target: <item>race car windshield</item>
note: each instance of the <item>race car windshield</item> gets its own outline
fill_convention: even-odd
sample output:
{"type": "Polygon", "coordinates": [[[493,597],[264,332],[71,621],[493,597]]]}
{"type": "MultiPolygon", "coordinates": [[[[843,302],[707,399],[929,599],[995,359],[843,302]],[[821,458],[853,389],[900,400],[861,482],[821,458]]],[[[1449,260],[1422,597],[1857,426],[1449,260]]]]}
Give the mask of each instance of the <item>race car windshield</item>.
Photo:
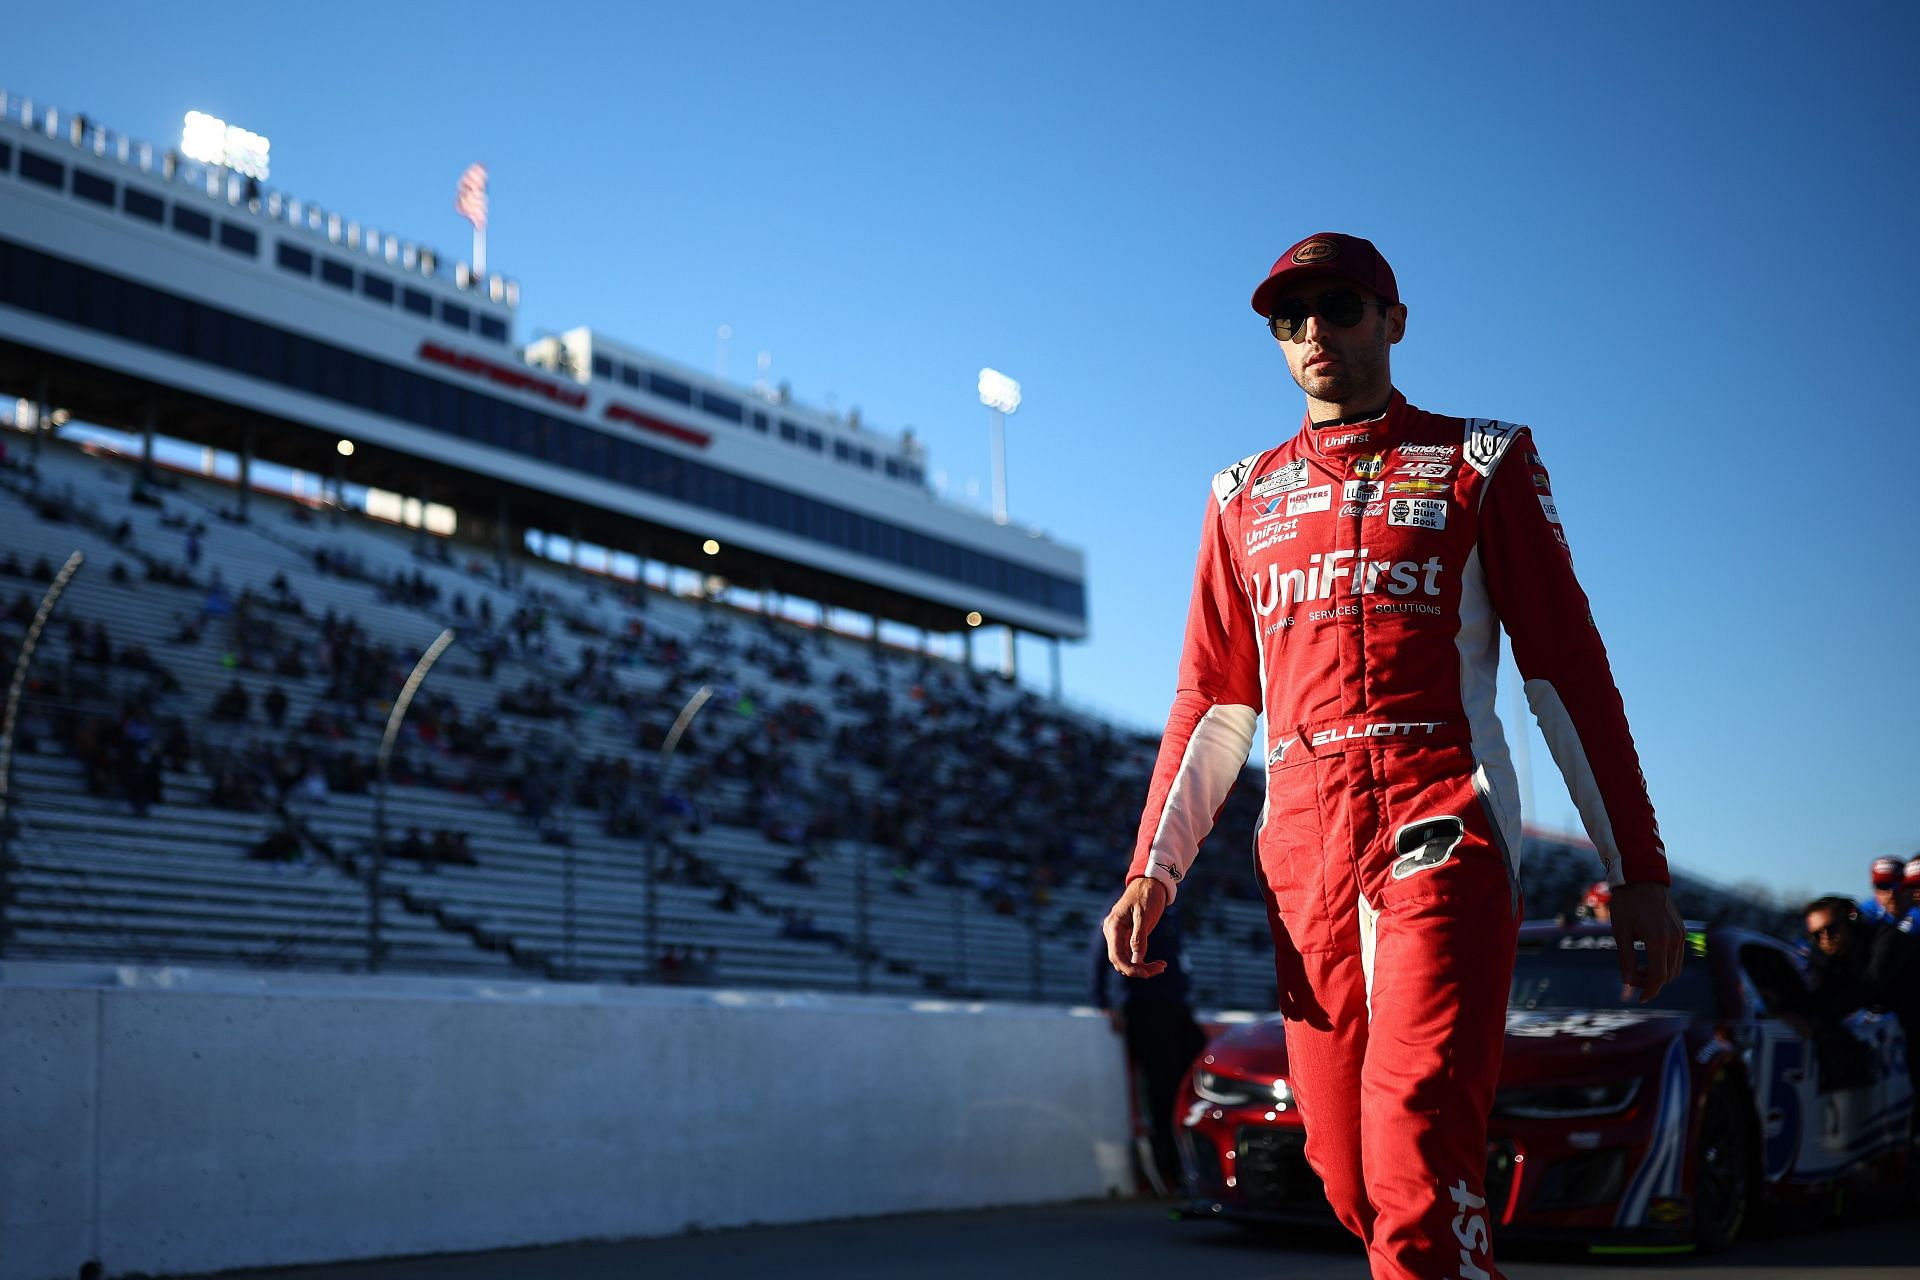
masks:
{"type": "MultiPolygon", "coordinates": [[[[1622,1001],[1617,955],[1609,935],[1565,935],[1520,943],[1509,998],[1509,1010],[1530,1010],[1544,1008],[1587,1009],[1641,1008],[1636,993],[1622,1001]]],[[[1711,1014],[1714,1008],[1709,968],[1704,957],[1688,954],[1678,980],[1667,985],[1646,1008],[1668,1011],[1711,1014]]]]}

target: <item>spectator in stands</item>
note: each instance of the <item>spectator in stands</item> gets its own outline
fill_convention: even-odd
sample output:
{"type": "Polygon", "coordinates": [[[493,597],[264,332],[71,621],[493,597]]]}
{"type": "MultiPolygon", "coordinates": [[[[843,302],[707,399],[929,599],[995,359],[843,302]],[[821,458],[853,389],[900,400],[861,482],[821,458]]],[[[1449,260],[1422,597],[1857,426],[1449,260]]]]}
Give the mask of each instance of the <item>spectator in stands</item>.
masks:
{"type": "Polygon", "coordinates": [[[299,840],[291,825],[283,816],[257,841],[249,848],[246,855],[249,859],[273,862],[284,862],[300,860],[302,852],[299,840]]]}
{"type": "MultiPolygon", "coordinates": [[[[1805,908],[1807,936],[1812,945],[1808,972],[1816,1043],[1850,1013],[1863,1008],[1876,1008],[1899,1016],[1909,1046],[1920,1042],[1920,940],[1899,930],[1893,923],[1865,918],[1857,904],[1842,896],[1829,896],[1810,901],[1805,908]]],[[[1920,1054],[1907,1053],[1908,1071],[1920,1095],[1920,1054]]]]}
{"type": "Polygon", "coordinates": [[[231,679],[227,687],[216,699],[211,709],[210,718],[217,721],[230,722],[244,722],[250,717],[251,697],[236,676],[231,679]]]}
{"type": "Polygon", "coordinates": [[[1124,1038],[1130,1066],[1144,1084],[1132,1096],[1145,1098],[1152,1159],[1141,1171],[1158,1195],[1166,1196],[1182,1184],[1175,1134],[1174,1108],[1180,1081],[1207,1041],[1190,1008],[1190,986],[1179,915],[1171,905],[1148,941],[1148,961],[1165,961],[1165,969],[1152,978],[1136,979],[1121,976],[1109,964],[1104,934],[1096,929],[1090,947],[1092,1004],[1107,1012],[1113,1031],[1124,1038]]]}
{"type": "Polygon", "coordinates": [[[732,881],[728,881],[723,885],[720,893],[716,898],[712,905],[715,910],[730,913],[736,913],[739,907],[740,897],[738,886],[732,881]]]}
{"type": "Polygon", "coordinates": [[[277,730],[283,726],[289,700],[284,689],[276,682],[263,698],[263,709],[270,725],[277,730]]]}
{"type": "Polygon", "coordinates": [[[309,755],[306,766],[297,783],[297,797],[306,804],[326,804],[330,797],[330,789],[323,763],[317,756],[309,755]]]}
{"type": "Polygon", "coordinates": [[[1909,904],[1907,911],[1898,923],[1903,932],[1920,938],[1920,856],[1915,856],[1904,865],[1903,884],[1909,904]]]}
{"type": "Polygon", "coordinates": [[[1608,881],[1602,880],[1595,882],[1588,887],[1576,912],[1576,919],[1605,923],[1610,921],[1611,903],[1611,886],[1608,881]]]}
{"type": "Polygon", "coordinates": [[[402,859],[422,864],[425,870],[432,870],[435,860],[419,826],[409,827],[407,835],[396,852],[396,856],[402,859]]]}
{"type": "Polygon", "coordinates": [[[1872,893],[1858,903],[1859,914],[1867,920],[1897,924],[1906,916],[1913,903],[1904,882],[1904,864],[1900,858],[1889,856],[1874,858],[1870,869],[1872,893]]]}

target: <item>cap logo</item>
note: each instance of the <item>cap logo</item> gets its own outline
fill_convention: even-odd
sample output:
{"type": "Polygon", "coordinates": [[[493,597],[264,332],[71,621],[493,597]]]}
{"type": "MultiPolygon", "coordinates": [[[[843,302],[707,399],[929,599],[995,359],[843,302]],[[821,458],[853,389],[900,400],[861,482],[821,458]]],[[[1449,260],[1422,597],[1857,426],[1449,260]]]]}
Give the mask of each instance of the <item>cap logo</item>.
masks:
{"type": "Polygon", "coordinates": [[[1300,245],[1291,255],[1291,262],[1302,265],[1326,261],[1336,257],[1341,249],[1332,239],[1314,238],[1300,245]]]}

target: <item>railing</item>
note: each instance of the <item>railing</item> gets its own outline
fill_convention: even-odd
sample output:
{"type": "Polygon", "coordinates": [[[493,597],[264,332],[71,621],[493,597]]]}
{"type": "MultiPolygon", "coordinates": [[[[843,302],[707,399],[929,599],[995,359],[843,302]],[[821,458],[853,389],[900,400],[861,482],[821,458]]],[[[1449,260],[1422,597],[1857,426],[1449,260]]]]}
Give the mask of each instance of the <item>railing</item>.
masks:
{"type": "Polygon", "coordinates": [[[265,188],[258,181],[222,166],[203,163],[112,130],[80,113],[62,113],[59,109],[35,104],[32,99],[0,88],[0,119],[173,184],[192,189],[233,208],[243,208],[278,223],[324,236],[333,244],[364,253],[399,270],[448,283],[465,292],[479,292],[489,300],[516,309],[520,298],[517,280],[498,275],[478,276],[467,263],[444,260],[439,252],[330,211],[319,204],[265,188]]]}

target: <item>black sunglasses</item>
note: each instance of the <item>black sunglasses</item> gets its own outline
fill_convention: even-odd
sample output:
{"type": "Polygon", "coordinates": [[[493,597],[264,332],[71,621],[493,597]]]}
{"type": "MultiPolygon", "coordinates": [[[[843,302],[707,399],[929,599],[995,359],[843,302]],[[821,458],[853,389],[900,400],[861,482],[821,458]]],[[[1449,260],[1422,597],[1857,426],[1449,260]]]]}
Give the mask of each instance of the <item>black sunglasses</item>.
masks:
{"type": "MultiPolygon", "coordinates": [[[[1317,315],[1331,325],[1342,328],[1352,328],[1359,324],[1365,314],[1367,301],[1354,291],[1342,288],[1329,290],[1314,298],[1300,298],[1279,302],[1267,321],[1273,337],[1287,342],[1295,337],[1310,316],[1317,315]]],[[[1376,300],[1383,314],[1390,305],[1383,300],[1376,300]]]]}

